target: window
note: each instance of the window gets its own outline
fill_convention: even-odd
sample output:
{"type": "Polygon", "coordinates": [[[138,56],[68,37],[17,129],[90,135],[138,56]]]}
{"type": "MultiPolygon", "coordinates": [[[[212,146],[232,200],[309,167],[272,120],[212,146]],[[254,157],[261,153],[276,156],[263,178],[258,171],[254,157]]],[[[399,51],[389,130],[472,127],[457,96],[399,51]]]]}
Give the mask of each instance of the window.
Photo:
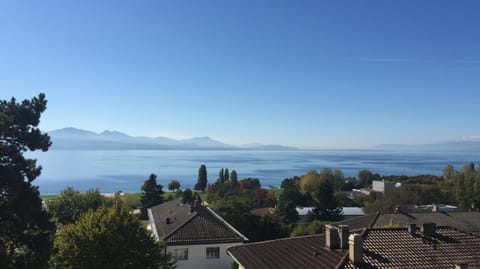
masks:
{"type": "Polygon", "coordinates": [[[207,248],[206,249],[206,258],[208,259],[212,259],[219,258],[220,254],[220,252],[219,247],[209,247],[207,248]]]}
{"type": "Polygon", "coordinates": [[[184,248],[180,249],[174,249],[174,252],[172,254],[173,258],[177,260],[188,260],[188,248],[184,248]]]}

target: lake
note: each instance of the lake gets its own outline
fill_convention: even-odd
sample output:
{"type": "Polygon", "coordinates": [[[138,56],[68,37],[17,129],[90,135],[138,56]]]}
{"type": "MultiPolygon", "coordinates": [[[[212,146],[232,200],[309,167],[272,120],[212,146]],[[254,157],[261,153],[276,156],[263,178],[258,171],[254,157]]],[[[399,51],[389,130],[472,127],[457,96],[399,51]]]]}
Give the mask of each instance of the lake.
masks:
{"type": "Polygon", "coordinates": [[[206,164],[209,182],[215,181],[220,168],[236,169],[239,178],[255,177],[260,179],[262,186],[279,186],[284,178],[302,175],[313,169],[321,170],[323,168],[341,169],[346,176],[356,176],[360,169],[369,169],[373,172],[383,175],[406,175],[429,174],[441,175],[443,168],[448,164],[453,164],[458,170],[466,163],[473,162],[478,165],[480,158],[480,153],[464,152],[401,152],[379,151],[256,151],[248,150],[222,151],[184,150],[107,150],[96,151],[80,150],[51,150],[47,152],[38,152],[28,153],[29,157],[37,158],[39,163],[43,168],[41,176],[35,180],[33,184],[38,185],[42,194],[54,194],[69,186],[82,191],[93,188],[97,188],[102,192],[139,192],[144,180],[152,173],[158,174],[157,181],[166,188],[169,181],[173,179],[179,180],[183,188],[192,188],[196,182],[198,169],[201,164],[206,164]]]}

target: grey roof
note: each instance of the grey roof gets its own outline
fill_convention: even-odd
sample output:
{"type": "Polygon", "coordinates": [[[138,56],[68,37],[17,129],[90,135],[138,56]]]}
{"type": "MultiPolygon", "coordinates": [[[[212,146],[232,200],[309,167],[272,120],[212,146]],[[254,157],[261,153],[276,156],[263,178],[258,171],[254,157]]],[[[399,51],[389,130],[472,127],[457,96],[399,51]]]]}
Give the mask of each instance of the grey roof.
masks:
{"type": "Polygon", "coordinates": [[[234,259],[247,269],[285,269],[289,268],[302,269],[318,268],[320,269],[335,268],[341,261],[346,252],[345,250],[331,250],[325,247],[325,236],[321,234],[319,235],[313,235],[259,242],[228,248],[227,251],[234,259]]]}
{"type": "Polygon", "coordinates": [[[180,198],[163,203],[150,209],[154,224],[159,239],[163,239],[169,245],[201,244],[208,243],[224,243],[243,242],[249,240],[227,223],[219,216],[209,208],[197,205],[191,213],[191,208],[189,204],[182,203],[180,198]]]}
{"type": "Polygon", "coordinates": [[[468,264],[468,268],[480,268],[480,237],[472,234],[461,232],[455,229],[444,226],[442,227],[437,227],[434,234],[430,236],[426,236],[418,230],[411,235],[406,228],[371,228],[366,230],[363,235],[363,260],[360,264],[354,265],[346,256],[342,264],[339,268],[357,269],[370,268],[376,268],[397,269],[403,268],[450,269],[455,268],[455,264],[460,262],[468,264]]]}
{"type": "Polygon", "coordinates": [[[449,226],[466,232],[478,234],[480,235],[480,212],[451,212],[447,213],[445,212],[409,213],[402,212],[400,213],[375,213],[360,217],[338,222],[335,224],[342,224],[349,225],[351,230],[357,230],[371,227],[373,228],[396,227],[406,227],[408,224],[413,223],[419,226],[427,222],[433,222],[440,226],[449,226]]]}

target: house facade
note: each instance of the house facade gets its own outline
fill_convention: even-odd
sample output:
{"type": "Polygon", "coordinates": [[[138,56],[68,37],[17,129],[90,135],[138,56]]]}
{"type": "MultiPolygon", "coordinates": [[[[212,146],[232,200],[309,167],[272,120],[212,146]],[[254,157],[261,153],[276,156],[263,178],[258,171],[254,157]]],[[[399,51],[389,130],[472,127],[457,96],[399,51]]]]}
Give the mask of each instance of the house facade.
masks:
{"type": "Polygon", "coordinates": [[[164,240],[166,244],[165,251],[176,259],[178,269],[189,268],[194,268],[205,269],[209,268],[216,269],[231,268],[233,261],[231,257],[226,254],[226,250],[231,247],[240,245],[249,240],[229,224],[211,209],[203,206],[198,203],[191,205],[184,203],[179,198],[174,200],[163,203],[148,210],[149,222],[149,227],[158,240],[164,240]]]}

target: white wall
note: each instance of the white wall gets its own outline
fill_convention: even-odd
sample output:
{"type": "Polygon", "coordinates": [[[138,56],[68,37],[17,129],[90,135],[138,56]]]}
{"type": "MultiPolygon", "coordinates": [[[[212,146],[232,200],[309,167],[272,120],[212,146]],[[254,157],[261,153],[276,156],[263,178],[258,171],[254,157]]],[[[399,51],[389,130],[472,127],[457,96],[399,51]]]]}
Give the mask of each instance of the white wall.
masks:
{"type": "Polygon", "coordinates": [[[220,244],[198,245],[187,245],[171,246],[167,246],[167,253],[171,252],[175,249],[188,248],[188,260],[177,260],[177,269],[185,269],[189,268],[204,269],[230,269],[233,259],[226,253],[226,249],[233,246],[241,245],[243,243],[230,243],[226,244],[220,244]],[[206,247],[220,247],[220,255],[218,259],[206,259],[206,247]]]}

